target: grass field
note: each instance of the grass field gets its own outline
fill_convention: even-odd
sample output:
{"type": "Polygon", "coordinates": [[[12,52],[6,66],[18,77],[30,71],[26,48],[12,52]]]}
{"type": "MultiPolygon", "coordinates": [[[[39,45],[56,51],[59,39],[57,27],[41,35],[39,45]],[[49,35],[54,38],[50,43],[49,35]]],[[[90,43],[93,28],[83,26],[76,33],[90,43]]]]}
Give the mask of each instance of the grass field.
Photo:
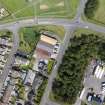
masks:
{"type": "Polygon", "coordinates": [[[92,30],[80,28],[79,27],[76,31],[75,29],[74,35],[79,36],[81,36],[81,34],[89,34],[87,35],[91,34],[100,35],[104,37],[105,37],[105,34],[103,33],[97,32],[92,30]]]}
{"type": "Polygon", "coordinates": [[[28,54],[33,52],[34,51],[38,41],[39,41],[40,35],[40,33],[36,33],[36,32],[40,32],[41,30],[45,30],[50,32],[54,34],[54,35],[58,35],[58,38],[59,36],[61,40],[63,40],[65,32],[64,28],[61,26],[48,25],[44,26],[45,25],[41,25],[37,26],[29,27],[22,28],[20,29],[19,34],[20,43],[19,44],[19,50],[24,52],[28,53],[28,54]]]}
{"type": "Polygon", "coordinates": [[[19,38],[20,38],[19,49],[21,51],[29,54],[30,53],[34,50],[36,46],[38,41],[39,41],[40,35],[33,30],[33,28],[23,28],[20,33],[19,38]]]}
{"type": "Polygon", "coordinates": [[[87,20],[94,23],[98,24],[102,25],[101,24],[105,25],[105,11],[104,13],[105,9],[105,0],[99,0],[99,6],[96,12],[94,17],[91,19],[86,19],[83,15],[83,19],[86,20],[87,20]]]}
{"type": "Polygon", "coordinates": [[[98,22],[104,23],[105,25],[105,11],[104,13],[105,9],[105,0],[99,0],[99,7],[95,14],[94,19],[95,20],[98,22]]]}
{"type": "MultiPolygon", "coordinates": [[[[1,5],[8,10],[8,11],[10,15],[11,17],[12,15],[11,19],[13,18],[17,19],[15,18],[30,17],[36,16],[43,17],[47,17],[62,18],[73,18],[75,15],[77,7],[79,0],[0,0],[0,5],[1,5]]],[[[4,19],[5,21],[5,18],[4,19]]]]}
{"type": "Polygon", "coordinates": [[[99,32],[97,32],[89,29],[77,28],[74,33],[74,35],[79,36],[80,36],[80,35],[85,33],[86,34],[92,34],[101,35],[105,35],[104,33],[99,34],[101,33],[99,32]]]}

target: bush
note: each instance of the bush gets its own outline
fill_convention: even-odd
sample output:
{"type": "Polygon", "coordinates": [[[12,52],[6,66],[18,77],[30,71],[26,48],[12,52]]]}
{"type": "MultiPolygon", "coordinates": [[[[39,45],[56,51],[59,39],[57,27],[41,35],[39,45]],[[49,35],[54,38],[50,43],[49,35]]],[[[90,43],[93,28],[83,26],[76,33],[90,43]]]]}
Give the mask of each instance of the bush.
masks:
{"type": "Polygon", "coordinates": [[[97,10],[99,3],[99,1],[97,0],[88,0],[85,6],[85,10],[84,11],[85,15],[87,18],[91,18],[94,17],[95,13],[96,9],[97,10]]]}
{"type": "Polygon", "coordinates": [[[44,79],[42,83],[39,87],[37,91],[37,93],[35,97],[35,103],[37,103],[39,105],[42,97],[47,84],[47,79],[44,79]]]}
{"type": "Polygon", "coordinates": [[[86,103],[82,101],[81,104],[82,105],[88,105],[86,103]]]}
{"type": "Polygon", "coordinates": [[[47,66],[48,72],[48,74],[50,74],[53,68],[55,61],[55,60],[50,59],[47,66]]]}

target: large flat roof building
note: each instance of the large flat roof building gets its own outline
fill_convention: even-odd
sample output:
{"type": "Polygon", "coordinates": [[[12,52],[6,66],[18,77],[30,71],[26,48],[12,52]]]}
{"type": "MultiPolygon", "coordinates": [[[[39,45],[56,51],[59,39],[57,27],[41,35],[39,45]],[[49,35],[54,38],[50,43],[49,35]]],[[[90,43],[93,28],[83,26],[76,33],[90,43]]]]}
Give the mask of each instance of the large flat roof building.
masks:
{"type": "Polygon", "coordinates": [[[41,36],[40,40],[49,44],[54,45],[57,43],[57,39],[50,37],[46,35],[41,35],[41,36]]]}

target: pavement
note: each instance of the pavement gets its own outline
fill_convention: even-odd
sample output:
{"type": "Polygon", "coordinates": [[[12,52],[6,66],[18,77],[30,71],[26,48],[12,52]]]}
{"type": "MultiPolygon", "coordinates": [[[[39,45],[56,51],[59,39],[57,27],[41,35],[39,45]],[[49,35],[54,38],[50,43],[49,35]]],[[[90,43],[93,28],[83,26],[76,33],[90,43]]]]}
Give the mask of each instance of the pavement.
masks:
{"type": "MultiPolygon", "coordinates": [[[[60,64],[62,60],[63,54],[64,56],[65,51],[67,48],[70,38],[73,37],[73,33],[75,29],[80,28],[86,28],[90,29],[94,31],[105,33],[105,27],[101,26],[91,23],[84,21],[81,19],[81,15],[83,14],[85,6],[86,0],[80,0],[80,1],[79,5],[77,9],[77,13],[73,20],[66,19],[62,19],[46,18],[36,18],[36,17],[31,19],[21,20],[14,22],[2,24],[0,24],[0,30],[4,29],[8,29],[12,31],[13,33],[13,47],[7,61],[7,64],[5,66],[4,71],[2,76],[0,76],[0,90],[9,72],[10,69],[11,71],[11,64],[13,64],[15,57],[14,59],[14,54],[15,54],[17,50],[19,45],[19,41],[18,32],[21,27],[32,26],[37,25],[35,24],[54,25],[60,25],[64,26],[64,27],[66,31],[64,40],[61,47],[60,48],[59,54],[57,60],[58,61],[53,71],[52,72],[50,77],[49,78],[48,84],[47,86],[40,105],[59,105],[55,103],[51,104],[53,102],[49,102],[48,100],[49,92],[51,91],[52,83],[53,79],[56,77],[57,73],[57,69],[60,64]]],[[[75,102],[78,102],[78,98],[77,101],[75,102]]],[[[78,105],[80,105],[79,102],[78,105]]],[[[76,103],[75,105],[77,105],[76,103]]]]}
{"type": "Polygon", "coordinates": [[[62,60],[62,58],[64,54],[66,49],[67,49],[69,42],[69,40],[74,30],[73,28],[66,28],[66,30],[65,28],[66,32],[65,36],[67,37],[65,37],[63,42],[60,47],[59,54],[57,58],[57,63],[54,68],[54,69],[51,74],[49,78],[47,88],[45,90],[44,94],[42,98],[42,100],[40,104],[41,105],[47,105],[48,104],[47,101],[49,96],[50,90],[51,92],[52,83],[57,74],[57,71],[58,67],[60,64],[62,60]],[[71,31],[70,32],[70,30],[71,30],[71,31]]]}

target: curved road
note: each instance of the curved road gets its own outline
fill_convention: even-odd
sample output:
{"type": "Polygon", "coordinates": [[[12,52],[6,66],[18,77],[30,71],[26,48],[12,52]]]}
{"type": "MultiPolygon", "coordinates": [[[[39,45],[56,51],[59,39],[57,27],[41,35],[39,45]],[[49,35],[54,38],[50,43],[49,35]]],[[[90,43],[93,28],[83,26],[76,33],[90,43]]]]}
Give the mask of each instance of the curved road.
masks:
{"type": "MultiPolygon", "coordinates": [[[[8,59],[8,61],[5,67],[5,69],[2,76],[0,78],[1,81],[0,82],[3,83],[5,81],[6,77],[7,76],[10,69],[11,65],[12,64],[14,60],[14,56],[13,56],[16,52],[19,45],[19,43],[18,32],[19,28],[29,26],[33,26],[37,24],[47,24],[56,25],[60,25],[64,26],[64,27],[66,31],[65,37],[61,47],[60,46],[60,50],[59,54],[60,53],[58,57],[58,61],[56,66],[52,72],[52,73],[49,79],[48,84],[43,97],[41,103],[41,105],[58,105],[53,103],[48,100],[48,96],[51,89],[52,83],[53,80],[57,73],[57,68],[61,62],[63,55],[66,49],[69,42],[70,37],[72,37],[73,33],[76,28],[86,28],[99,32],[105,33],[105,27],[100,26],[92,23],[82,21],[81,16],[83,14],[85,6],[85,4],[87,0],[80,0],[80,1],[79,5],[77,9],[77,13],[74,19],[70,21],[71,20],[65,19],[59,19],[43,18],[45,19],[41,18],[36,18],[36,17],[32,19],[22,20],[15,22],[8,23],[2,24],[0,26],[0,30],[4,29],[8,29],[12,31],[13,33],[13,46],[12,50],[8,59]]],[[[0,88],[2,87],[1,85],[0,88]]]]}

